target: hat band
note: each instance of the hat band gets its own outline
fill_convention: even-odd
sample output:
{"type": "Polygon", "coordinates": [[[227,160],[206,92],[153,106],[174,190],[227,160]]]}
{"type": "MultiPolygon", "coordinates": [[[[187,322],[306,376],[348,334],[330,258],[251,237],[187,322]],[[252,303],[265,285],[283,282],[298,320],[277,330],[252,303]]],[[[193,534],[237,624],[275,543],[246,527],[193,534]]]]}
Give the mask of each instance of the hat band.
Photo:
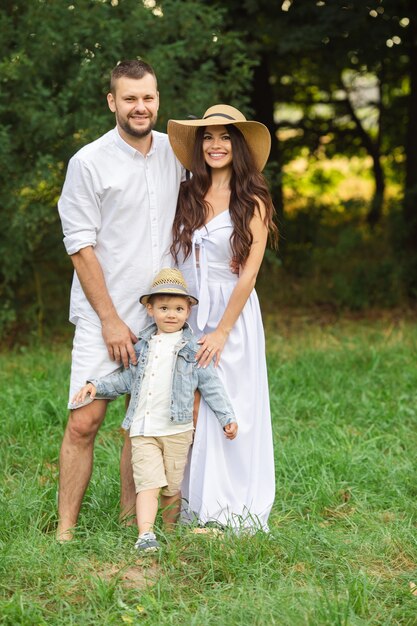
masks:
{"type": "Polygon", "coordinates": [[[164,293],[165,292],[171,292],[176,293],[180,292],[188,296],[187,292],[186,287],[182,285],[174,283],[161,283],[152,286],[151,290],[151,294],[156,295],[160,292],[164,293]]]}
{"type": "Polygon", "coordinates": [[[203,119],[207,119],[211,117],[223,117],[230,120],[236,121],[235,118],[226,114],[220,113],[212,113],[214,114],[210,114],[202,118],[203,119]]]}

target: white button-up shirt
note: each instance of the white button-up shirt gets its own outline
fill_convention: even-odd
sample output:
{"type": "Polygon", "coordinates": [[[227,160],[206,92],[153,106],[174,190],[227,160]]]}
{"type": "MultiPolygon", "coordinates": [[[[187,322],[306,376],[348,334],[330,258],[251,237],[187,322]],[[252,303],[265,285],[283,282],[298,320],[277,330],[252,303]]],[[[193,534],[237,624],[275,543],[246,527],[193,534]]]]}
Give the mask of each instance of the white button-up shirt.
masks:
{"type": "MultiPolygon", "coordinates": [[[[91,244],[102,267],[107,288],[119,315],[136,334],[147,323],[146,310],[138,301],[140,295],[148,292],[154,277],[162,267],[171,265],[169,250],[172,239],[172,226],[180,183],[184,175],[184,170],[172,151],[166,134],[152,131],[152,145],[148,154],[144,156],[124,141],[115,128],[77,152],[69,162],[66,178],[58,206],[63,227],[65,248],[70,256],[91,244]]],[[[99,319],[84,294],[75,272],[71,293],[70,320],[75,324],[80,317],[100,326],[99,319]]]]}
{"type": "Polygon", "coordinates": [[[172,377],[175,354],[175,347],[181,338],[183,330],[175,332],[155,334],[150,340],[148,358],[141,386],[140,394],[130,430],[130,436],[163,436],[181,433],[193,429],[193,423],[173,424],[170,419],[171,413],[171,393],[172,377]]]}

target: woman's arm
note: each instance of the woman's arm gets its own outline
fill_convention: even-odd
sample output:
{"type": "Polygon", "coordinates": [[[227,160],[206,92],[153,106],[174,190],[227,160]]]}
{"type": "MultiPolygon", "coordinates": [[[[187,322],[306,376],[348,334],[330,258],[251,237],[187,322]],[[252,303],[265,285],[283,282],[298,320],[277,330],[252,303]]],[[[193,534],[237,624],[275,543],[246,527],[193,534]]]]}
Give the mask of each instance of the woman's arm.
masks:
{"type": "Polygon", "coordinates": [[[240,270],[239,278],[222,317],[215,331],[202,337],[199,341],[201,347],[196,356],[200,367],[204,367],[215,357],[215,366],[219,364],[221,354],[230,332],[242,311],[256,283],[256,279],[263,259],[268,237],[268,229],[263,220],[265,213],[264,205],[258,200],[260,207],[260,212],[256,212],[252,219],[250,224],[253,240],[249,254],[244,266],[240,270]]]}

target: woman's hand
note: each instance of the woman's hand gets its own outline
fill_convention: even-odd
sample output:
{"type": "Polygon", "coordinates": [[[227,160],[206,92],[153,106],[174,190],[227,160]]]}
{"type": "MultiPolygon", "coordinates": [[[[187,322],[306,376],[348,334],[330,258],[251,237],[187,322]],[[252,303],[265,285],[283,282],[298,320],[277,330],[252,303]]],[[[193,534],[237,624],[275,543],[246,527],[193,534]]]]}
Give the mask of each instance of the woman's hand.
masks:
{"type": "Polygon", "coordinates": [[[72,400],[72,404],[80,404],[84,402],[88,394],[90,397],[92,401],[95,397],[96,393],[96,388],[92,383],[88,383],[80,390],[78,392],[73,398],[72,400]]]}
{"type": "Polygon", "coordinates": [[[201,347],[196,355],[196,359],[198,362],[198,367],[206,367],[214,359],[214,364],[216,368],[219,364],[221,355],[228,337],[228,333],[217,328],[214,332],[202,336],[197,343],[201,345],[201,347]]]}

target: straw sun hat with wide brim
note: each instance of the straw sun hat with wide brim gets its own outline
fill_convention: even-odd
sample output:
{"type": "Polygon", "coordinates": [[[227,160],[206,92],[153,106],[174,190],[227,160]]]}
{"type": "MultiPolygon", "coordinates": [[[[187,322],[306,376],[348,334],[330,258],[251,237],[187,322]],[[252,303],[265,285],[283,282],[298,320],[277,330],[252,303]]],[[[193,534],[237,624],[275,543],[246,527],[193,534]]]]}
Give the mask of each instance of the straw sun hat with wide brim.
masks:
{"type": "Polygon", "coordinates": [[[269,156],[271,145],[271,136],[266,126],[259,122],[247,120],[239,110],[229,105],[218,104],[208,108],[202,119],[182,120],[168,120],[168,134],[171,145],[176,156],[186,169],[192,171],[192,158],[196,132],[198,127],[234,125],[242,132],[253,155],[256,165],[261,172],[264,168],[269,156]]]}

